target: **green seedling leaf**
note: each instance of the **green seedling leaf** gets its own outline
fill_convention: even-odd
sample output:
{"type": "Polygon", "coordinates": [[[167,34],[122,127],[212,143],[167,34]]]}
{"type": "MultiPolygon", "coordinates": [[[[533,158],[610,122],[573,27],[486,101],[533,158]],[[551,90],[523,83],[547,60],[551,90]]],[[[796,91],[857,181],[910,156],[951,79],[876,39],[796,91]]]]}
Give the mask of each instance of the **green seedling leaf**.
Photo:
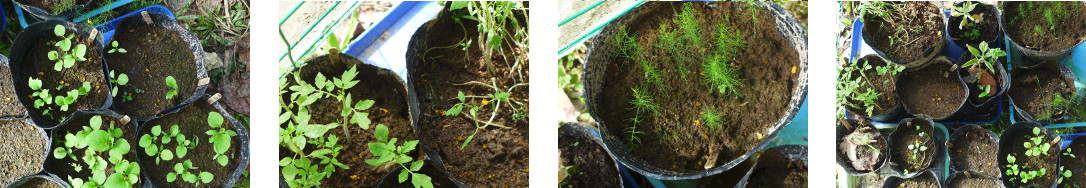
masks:
{"type": "Polygon", "coordinates": [[[64,35],[66,31],[65,27],[59,24],[54,27],[54,34],[57,36],[64,36],[64,35]]]}
{"type": "Polygon", "coordinates": [[[220,113],[216,112],[209,112],[207,120],[209,126],[211,126],[213,128],[218,128],[222,125],[224,120],[222,115],[220,113]]]}

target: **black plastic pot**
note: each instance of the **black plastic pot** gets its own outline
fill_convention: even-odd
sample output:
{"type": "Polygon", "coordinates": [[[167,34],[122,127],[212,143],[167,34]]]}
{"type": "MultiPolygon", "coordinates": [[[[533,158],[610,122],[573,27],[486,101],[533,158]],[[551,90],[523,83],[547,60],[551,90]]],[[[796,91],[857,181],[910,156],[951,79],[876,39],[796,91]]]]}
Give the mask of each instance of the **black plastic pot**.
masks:
{"type": "MultiPolygon", "coordinates": [[[[69,22],[55,19],[51,19],[30,25],[16,37],[8,56],[10,58],[12,79],[16,94],[21,103],[26,106],[32,120],[40,127],[47,129],[56,127],[60,122],[44,118],[41,112],[31,108],[35,102],[29,97],[33,91],[29,88],[28,83],[29,77],[23,72],[31,74],[47,71],[53,71],[53,62],[46,59],[39,59],[34,54],[30,54],[31,46],[47,41],[42,41],[43,37],[55,36],[53,30],[55,25],[62,25],[70,31],[82,31],[75,34],[79,37],[88,38],[93,35],[96,47],[100,50],[103,46],[102,34],[92,27],[85,24],[69,22]]],[[[88,57],[88,59],[93,60],[97,59],[103,68],[101,77],[107,87],[103,87],[107,92],[111,86],[108,81],[109,77],[104,68],[105,64],[99,51],[97,57],[88,57]]],[[[105,100],[101,102],[101,107],[93,109],[69,109],[70,111],[87,110],[95,110],[108,108],[112,103],[112,96],[106,92],[105,100]]],[[[93,47],[88,47],[89,51],[93,47]]],[[[87,62],[77,62],[80,63],[89,63],[87,62]]],[[[84,99],[85,95],[80,97],[84,99]]]]}
{"type": "MultiPolygon", "coordinates": [[[[796,69],[798,78],[785,114],[776,121],[763,141],[739,157],[724,164],[709,169],[692,172],[679,172],[651,165],[641,158],[632,154],[625,149],[625,143],[621,137],[623,133],[611,132],[606,129],[599,129],[604,145],[618,161],[631,169],[648,177],[663,180],[694,179],[717,174],[730,169],[745,160],[757,151],[762,150],[770,141],[774,139],[781,128],[791,122],[792,118],[796,115],[806,97],[807,87],[807,58],[803,55],[798,56],[801,63],[796,69]]],[[[604,82],[608,64],[618,55],[611,52],[618,47],[605,41],[618,32],[620,27],[632,23],[640,18],[659,16],[645,14],[652,10],[662,8],[672,8],[667,2],[648,2],[627,12],[602,28],[599,35],[594,39],[588,53],[588,60],[585,66],[585,78],[586,105],[589,111],[600,127],[606,127],[607,122],[603,121],[602,115],[607,113],[601,111],[602,93],[609,88],[604,82]]],[[[776,28],[789,41],[790,47],[800,54],[807,54],[807,43],[805,31],[791,14],[778,5],[769,3],[755,2],[748,2],[764,9],[774,16],[778,24],[776,28]]]]}
{"type": "MultiPolygon", "coordinates": [[[[1076,48],[1084,42],[1086,38],[1081,39],[1074,45],[1068,48],[1064,49],[1048,51],[1043,51],[1019,45],[1015,40],[1008,32],[1006,26],[1008,18],[1004,18],[1008,14],[1002,14],[999,18],[1000,28],[1003,33],[1007,34],[1007,39],[1013,46],[1015,48],[1022,53],[1025,58],[1033,61],[1023,61],[1028,62],[1060,61],[1068,57],[1072,49],[1076,48]]],[[[999,10],[1007,10],[1007,5],[1013,2],[1004,2],[999,5],[999,10]]],[[[1036,19],[1044,19],[1042,18],[1033,18],[1036,19]]]]}
{"type": "MultiPolygon", "coordinates": [[[[921,58],[910,61],[903,59],[892,59],[884,51],[874,47],[871,43],[876,36],[871,36],[875,34],[868,31],[873,31],[878,30],[879,23],[872,19],[865,23],[861,33],[865,43],[880,56],[895,63],[906,66],[907,71],[925,66],[938,56],[947,46],[947,40],[937,40],[940,42],[934,46],[932,46],[927,48],[921,52],[915,52],[924,54],[921,58]]],[[[941,18],[937,24],[929,25],[932,27],[937,27],[941,31],[945,28],[946,16],[940,12],[930,12],[933,14],[937,14],[941,18]]],[[[901,25],[885,25],[890,29],[896,29],[901,25]]],[[[946,38],[947,33],[943,32],[939,32],[939,38],[946,38]]],[[[923,3],[928,4],[931,6],[936,6],[930,2],[904,2],[907,3],[923,3]]],[[[900,44],[904,46],[909,44],[900,44]]]]}
{"type": "MultiPolygon", "coordinates": [[[[774,164],[800,162],[804,165],[804,169],[808,169],[808,149],[807,145],[784,145],[765,150],[759,157],[759,159],[750,170],[748,170],[746,175],[734,186],[737,188],[746,187],[749,181],[754,180],[751,178],[780,178],[778,177],[752,177],[759,169],[768,168],[767,165],[774,164]],[[784,158],[762,158],[766,156],[773,152],[777,153],[784,158]]],[[[806,187],[806,185],[779,185],[782,187],[806,187]]],[[[787,179],[773,179],[784,181],[787,179]]],[[[768,186],[766,185],[758,185],[761,187],[768,186]]]]}
{"type": "Polygon", "coordinates": [[[971,171],[959,171],[948,176],[945,184],[949,187],[966,187],[963,185],[957,185],[963,181],[968,179],[984,181],[988,181],[994,184],[999,185],[995,187],[1004,187],[1003,183],[997,178],[979,173],[969,170],[971,171]]]}
{"type": "MultiPolygon", "coordinates": [[[[114,125],[119,127],[124,126],[128,127],[133,136],[124,138],[132,145],[136,145],[139,141],[134,136],[138,127],[136,121],[132,121],[128,116],[106,109],[104,110],[81,110],[74,113],[66,119],[66,120],[50,131],[50,141],[56,142],[57,138],[63,136],[70,131],[75,132],[82,130],[79,126],[83,123],[85,123],[94,116],[102,116],[103,120],[103,127],[109,127],[104,123],[108,120],[113,120],[122,122],[128,119],[128,122],[121,125],[114,125]]],[[[51,156],[46,158],[44,169],[47,173],[53,174],[59,176],[63,176],[67,178],[68,174],[60,174],[57,169],[64,168],[71,168],[68,163],[55,158],[51,156]]],[[[140,185],[145,181],[140,181],[135,185],[140,185]]],[[[129,162],[138,162],[138,158],[129,162]]],[[[52,146],[49,149],[50,153],[54,149],[52,146]]],[[[90,177],[74,177],[77,178],[82,178],[87,179],[90,177]]],[[[130,151],[130,154],[136,154],[135,151],[130,151]]]]}
{"type": "MultiPolygon", "coordinates": [[[[158,112],[152,115],[140,115],[130,111],[126,111],[118,105],[111,106],[113,109],[119,112],[133,115],[133,118],[140,121],[146,121],[164,114],[175,112],[181,108],[197,100],[203,96],[210,80],[205,69],[206,65],[204,61],[204,53],[201,42],[194,34],[184,27],[178,24],[176,20],[167,15],[156,13],[147,13],[146,17],[139,15],[128,16],[119,22],[115,30],[122,31],[138,27],[148,27],[148,23],[144,19],[150,20],[154,27],[161,27],[176,33],[187,44],[187,48],[191,51],[196,70],[183,70],[183,73],[195,74],[196,89],[190,94],[180,93],[177,98],[187,99],[174,106],[158,110],[158,112]]],[[[146,67],[141,66],[137,67],[119,67],[117,63],[110,63],[106,63],[113,66],[107,67],[107,69],[116,71],[118,74],[123,73],[130,75],[142,74],[147,72],[146,67]]],[[[115,36],[105,43],[107,44],[112,43],[119,36],[115,36]]],[[[176,62],[145,62],[148,63],[178,63],[176,62]]],[[[178,83],[187,83],[179,80],[178,83]]],[[[129,82],[135,82],[135,80],[129,82]]]]}
{"type": "Polygon", "coordinates": [[[77,16],[81,12],[89,5],[93,3],[93,0],[86,0],[84,4],[80,4],[74,5],[65,10],[55,14],[41,8],[28,5],[20,3],[17,1],[11,1],[14,5],[22,9],[25,13],[29,14],[27,23],[33,23],[39,20],[57,19],[66,20],[71,20],[77,16]]]}
{"type": "Polygon", "coordinates": [[[4,187],[7,188],[35,188],[30,185],[27,183],[31,183],[32,180],[42,180],[54,183],[61,187],[71,187],[67,182],[51,174],[38,174],[34,175],[26,176],[17,180],[11,184],[4,187]]]}
{"type": "MultiPolygon", "coordinates": [[[[186,109],[201,110],[206,110],[200,108],[211,108],[222,115],[225,121],[230,123],[237,134],[238,143],[236,143],[238,148],[237,153],[230,154],[237,162],[237,166],[233,168],[231,175],[221,184],[215,187],[231,188],[243,173],[249,166],[250,150],[249,144],[250,140],[249,135],[244,125],[227,112],[217,100],[221,97],[217,94],[199,96],[195,101],[172,112],[146,122],[143,122],[136,131],[138,139],[144,133],[144,129],[149,129],[154,126],[159,125],[156,121],[164,118],[186,118],[173,116],[186,109]]],[[[138,160],[141,168],[141,177],[144,183],[144,187],[160,187],[150,176],[151,169],[172,169],[172,165],[157,165],[152,161],[146,161],[138,160]]],[[[146,156],[145,150],[137,144],[133,144],[132,149],[138,155],[137,159],[146,156]]],[[[188,129],[199,129],[208,125],[180,125],[188,129]],[[192,128],[194,126],[201,128],[192,128]]],[[[207,136],[200,132],[199,135],[192,135],[191,139],[202,139],[197,136],[207,136]]],[[[196,147],[209,147],[207,142],[201,142],[196,147]]],[[[181,158],[174,158],[175,162],[181,158]]],[[[206,114],[209,111],[202,111],[206,114]]],[[[215,177],[216,180],[222,177],[215,177]]]]}
{"type": "MultiPolygon", "coordinates": [[[[951,134],[949,141],[946,142],[946,145],[951,164],[950,165],[951,169],[955,171],[964,171],[969,170],[989,176],[1000,177],[999,167],[997,165],[993,172],[989,169],[969,169],[967,163],[976,163],[981,164],[990,163],[990,160],[970,160],[958,157],[965,157],[952,154],[954,151],[984,149],[998,150],[999,137],[994,133],[974,124],[970,124],[965,126],[960,127],[951,134]],[[991,144],[989,148],[967,148],[965,143],[972,141],[987,141],[991,144]],[[981,140],[966,140],[965,134],[983,135],[981,140]]],[[[997,156],[989,156],[993,159],[997,156]]]]}
{"type": "MultiPolygon", "coordinates": [[[[980,100],[973,94],[972,90],[977,89],[967,84],[967,88],[971,91],[967,99],[968,103],[973,107],[978,108],[990,103],[1001,102],[996,99],[1003,95],[1006,91],[1010,89],[1010,79],[1002,62],[997,62],[992,66],[994,69],[991,74],[997,83],[996,88],[991,88],[999,90],[995,93],[990,93],[986,99],[980,100]]],[[[964,53],[957,59],[959,64],[963,64],[973,58],[974,56],[968,51],[964,53]]],[[[968,82],[964,80],[971,75],[967,68],[959,68],[957,72],[964,82],[968,82]]],[[[976,91],[977,95],[983,91],[976,91]]]]}
{"type": "MultiPolygon", "coordinates": [[[[1057,152],[1062,146],[1061,137],[1055,132],[1057,131],[1050,130],[1035,122],[1018,122],[1006,129],[1004,131],[1000,136],[999,143],[999,148],[997,160],[998,164],[1001,168],[1008,164],[1006,155],[1009,155],[1012,149],[1018,147],[1023,147],[1022,142],[1011,143],[1015,137],[1022,137],[1028,135],[1032,135],[1033,128],[1040,128],[1041,133],[1053,139],[1043,141],[1046,142],[1053,143],[1051,147],[1057,148],[1057,152]]],[[[1007,186],[1013,186],[1018,185],[1019,182],[1011,182],[1008,178],[1012,176],[1001,176],[1002,183],[1007,186]]],[[[1036,185],[1034,181],[1029,187],[1050,187],[1056,183],[1056,178],[1053,178],[1051,183],[1042,183],[1042,185],[1036,185]]],[[[1058,158],[1059,152],[1050,154],[1052,161],[1056,161],[1056,166],[1059,166],[1058,158]]],[[[1018,161],[1024,161],[1024,156],[1019,157],[1018,161]]]]}
{"type": "Polygon", "coordinates": [[[896,129],[891,134],[888,140],[890,149],[889,156],[889,168],[893,171],[905,178],[911,178],[916,176],[925,171],[929,171],[938,164],[943,164],[946,153],[946,146],[943,144],[939,144],[945,142],[947,133],[942,130],[935,127],[935,122],[925,115],[921,115],[914,118],[908,118],[901,120],[896,129]],[[909,136],[902,131],[907,130],[907,122],[912,122],[913,125],[917,126],[921,126],[921,129],[927,129],[923,127],[930,127],[932,132],[930,136],[934,147],[928,149],[934,149],[933,156],[929,156],[932,158],[925,168],[911,173],[906,174],[904,171],[905,167],[903,165],[907,156],[895,156],[894,153],[895,153],[894,148],[898,145],[907,143],[897,143],[895,138],[906,136],[909,136]]]}
{"type": "MultiPolygon", "coordinates": [[[[889,121],[903,114],[904,109],[900,98],[896,98],[896,103],[891,107],[882,111],[882,113],[875,114],[871,116],[867,116],[861,109],[853,109],[849,107],[844,107],[850,114],[854,114],[871,120],[880,122],[889,121]]],[[[869,54],[854,62],[862,62],[866,61],[874,67],[886,65],[888,62],[880,56],[876,54],[869,54]]],[[[888,93],[883,93],[883,95],[887,95],[891,97],[896,97],[896,91],[891,91],[888,93]]],[[[878,82],[881,80],[871,80],[868,78],[862,78],[865,80],[871,82],[878,82]]],[[[901,76],[899,74],[893,78],[897,79],[901,76]]],[[[874,68],[872,67],[871,72],[876,73],[874,68]]],[[[871,75],[871,73],[866,73],[864,74],[871,75]]],[[[890,81],[895,83],[894,81],[890,81]]]]}
{"type": "Polygon", "coordinates": [[[879,152],[881,153],[879,157],[880,159],[875,166],[878,166],[873,170],[868,170],[864,171],[858,170],[852,165],[847,156],[841,152],[846,152],[840,149],[840,143],[845,142],[845,137],[861,127],[865,127],[878,132],[878,129],[868,122],[862,122],[858,120],[846,119],[847,123],[838,122],[836,129],[836,143],[838,143],[837,152],[835,152],[836,158],[836,163],[849,174],[855,176],[861,176],[875,172],[884,167],[888,157],[889,151],[889,145],[887,139],[880,133],[876,140],[877,143],[883,143],[883,147],[879,152]]]}
{"type": "MultiPolygon", "coordinates": [[[[15,92],[12,79],[7,79],[5,80],[0,80],[0,93],[6,94],[11,98],[7,99],[3,99],[7,101],[0,103],[0,105],[7,105],[12,108],[9,112],[6,110],[0,113],[0,118],[27,118],[28,112],[25,106],[16,99],[11,99],[14,98],[18,98],[18,96],[15,92]]],[[[9,78],[11,78],[11,73],[9,64],[9,60],[5,55],[0,55],[0,76],[5,75],[9,78]]]]}
{"type": "MultiPolygon", "coordinates": [[[[943,121],[959,113],[966,103],[968,96],[968,87],[953,70],[952,68],[958,66],[945,57],[938,57],[922,67],[910,70],[906,70],[899,75],[896,85],[898,89],[897,96],[901,100],[906,112],[915,117],[922,115],[930,116],[935,121],[943,121]],[[908,98],[904,97],[903,92],[920,92],[906,89],[906,84],[922,82],[928,79],[933,79],[930,77],[917,76],[913,74],[932,73],[930,72],[950,74],[950,78],[955,82],[959,84],[962,90],[960,95],[941,97],[946,100],[961,100],[953,112],[946,114],[933,114],[930,112],[920,111],[914,106],[910,106],[910,102],[908,98]]],[[[930,101],[917,101],[917,103],[926,103],[930,101]]]]}
{"type": "MultiPolygon", "coordinates": [[[[35,166],[38,170],[33,173],[31,173],[28,175],[41,174],[44,170],[44,163],[47,159],[47,158],[51,157],[50,153],[52,144],[53,143],[50,137],[45,130],[41,128],[34,125],[33,121],[27,118],[22,118],[18,119],[0,119],[0,122],[14,122],[21,121],[34,128],[40,135],[45,143],[45,147],[43,151],[39,151],[40,153],[40,157],[35,157],[41,159],[42,164],[36,164],[35,166]]],[[[10,171],[4,173],[5,175],[15,173],[10,171]]],[[[4,147],[11,147],[13,146],[7,145],[4,147]]],[[[13,139],[11,138],[3,138],[6,139],[13,139]]],[[[6,137],[10,135],[4,135],[6,137]]],[[[18,180],[14,181],[18,183],[18,180]]],[[[10,129],[11,128],[5,128],[10,129]]]]}
{"type": "MultiPolygon", "coordinates": [[[[622,180],[620,167],[616,161],[614,161],[608,148],[604,147],[603,141],[597,134],[593,133],[593,129],[584,125],[577,123],[564,123],[558,128],[558,133],[560,137],[564,136],[573,137],[586,138],[584,139],[592,140],[593,144],[599,145],[606,153],[607,155],[605,156],[607,160],[614,164],[615,172],[619,172],[615,174],[615,175],[618,180],[618,184],[613,186],[620,186],[623,184],[622,180]]],[[[582,143],[585,144],[590,144],[588,143],[582,143]]],[[[558,181],[563,181],[559,179],[558,181]]]]}
{"type": "Polygon", "coordinates": [[[1057,187],[1086,187],[1086,184],[1083,183],[1086,179],[1086,161],[1082,158],[1086,156],[1086,136],[1076,136],[1067,146],[1067,148],[1059,151],[1060,166],[1065,170],[1070,170],[1072,175],[1070,178],[1064,177],[1062,181],[1058,181],[1057,187]],[[1070,149],[1073,156],[1069,155],[1064,155],[1067,149],[1070,149]]]}
{"type": "MultiPolygon", "coordinates": [[[[1011,77],[1015,77],[1017,79],[1024,79],[1016,76],[1028,71],[1040,70],[1058,72],[1060,79],[1064,81],[1065,86],[1072,88],[1072,96],[1076,95],[1077,89],[1073,89],[1076,79],[1074,73],[1067,67],[1056,61],[1049,61],[1034,65],[1025,67],[1018,66],[1014,67],[1013,66],[1010,72],[1011,77]]],[[[1006,94],[1012,103],[1015,117],[1025,121],[1037,121],[1041,123],[1057,122],[1070,118],[1070,116],[1065,115],[1061,117],[1052,117],[1044,121],[1038,121],[1034,116],[1036,115],[1029,113],[1022,104],[1027,101],[1018,101],[1023,100],[1021,96],[1017,96],[1019,100],[1016,100],[1016,96],[1012,93],[1006,94]]],[[[1012,88],[1015,89],[1029,89],[1027,88],[1012,88]]],[[[1049,93],[1053,91],[1045,91],[1049,93]]]]}
{"type": "Polygon", "coordinates": [[[913,181],[918,180],[922,178],[930,178],[936,180],[934,181],[938,186],[935,187],[943,187],[942,183],[932,170],[925,170],[920,173],[920,175],[908,178],[904,178],[899,176],[891,176],[885,179],[884,183],[882,188],[894,188],[901,187],[901,185],[907,181],[913,181]]]}
{"type": "MultiPolygon", "coordinates": [[[[952,16],[948,18],[947,26],[948,33],[956,46],[962,49],[967,49],[966,45],[970,45],[976,47],[981,42],[971,43],[967,43],[964,39],[956,38],[959,34],[966,32],[958,29],[959,23],[963,17],[958,17],[952,16]]],[[[999,10],[996,6],[982,2],[972,1],[976,6],[973,12],[981,13],[985,15],[985,16],[994,15],[995,22],[983,22],[986,24],[998,23],[1001,16],[999,10]]],[[[984,40],[990,45],[995,45],[1000,44],[1003,33],[1003,30],[998,26],[994,28],[996,31],[996,35],[992,36],[991,40],[984,40]]],[[[955,2],[954,7],[960,7],[965,1],[955,2]]],[[[978,36],[979,38],[984,36],[978,36]]]]}

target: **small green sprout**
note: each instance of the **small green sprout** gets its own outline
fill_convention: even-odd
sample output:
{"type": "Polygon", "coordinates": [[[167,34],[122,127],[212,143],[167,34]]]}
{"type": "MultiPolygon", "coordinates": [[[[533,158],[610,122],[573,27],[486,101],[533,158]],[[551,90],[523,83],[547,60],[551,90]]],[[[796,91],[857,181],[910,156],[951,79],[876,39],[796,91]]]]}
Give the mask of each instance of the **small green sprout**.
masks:
{"type": "Polygon", "coordinates": [[[122,53],[127,53],[127,50],[123,48],[120,48],[119,45],[118,41],[113,41],[111,44],[111,45],[113,48],[114,49],[110,49],[107,53],[113,53],[117,52],[122,53]]]}
{"type": "Polygon", "coordinates": [[[155,164],[159,164],[162,160],[169,161],[175,158],[182,158],[186,156],[188,150],[195,148],[199,141],[198,139],[188,140],[184,134],[179,133],[179,125],[173,125],[167,130],[162,130],[162,125],[156,125],[151,128],[151,134],[144,134],[139,141],[139,145],[145,149],[145,154],[149,156],[155,156],[156,158],[155,164]],[[173,150],[167,149],[164,145],[173,142],[177,144],[173,150]]]}
{"type": "MultiPolygon", "coordinates": [[[[34,108],[41,110],[43,115],[53,117],[54,114],[49,113],[53,110],[53,107],[59,107],[59,111],[69,111],[68,107],[76,102],[80,95],[87,95],[92,85],[88,82],[83,82],[82,87],[64,92],[65,96],[62,96],[50,93],[50,89],[43,88],[42,80],[34,78],[29,78],[28,83],[29,87],[34,91],[31,95],[33,97],[37,97],[34,102],[34,108]]],[[[57,91],[61,91],[65,85],[58,85],[56,89],[57,91]]]]}
{"type": "Polygon", "coordinates": [[[72,47],[74,34],[68,34],[65,38],[66,31],[67,29],[62,25],[59,24],[54,27],[54,33],[57,37],[61,37],[62,40],[54,42],[54,46],[58,48],[58,49],[48,52],[48,58],[52,61],[57,61],[54,65],[54,70],[59,71],[63,70],[63,68],[70,68],[78,61],[88,61],[85,57],[87,50],[87,44],[78,44],[72,47]]]}
{"type": "Polygon", "coordinates": [[[168,87],[172,88],[171,90],[167,92],[166,97],[168,99],[170,99],[177,95],[178,95],[178,85],[175,79],[171,76],[167,76],[165,79],[165,82],[168,87]]]}
{"type": "Polygon", "coordinates": [[[195,184],[194,187],[198,187],[202,183],[206,184],[211,182],[214,178],[214,174],[207,172],[200,172],[196,171],[198,168],[194,166],[191,160],[186,160],[181,163],[175,163],[174,168],[174,172],[169,172],[166,177],[168,182],[174,182],[180,177],[183,181],[195,184]]]}

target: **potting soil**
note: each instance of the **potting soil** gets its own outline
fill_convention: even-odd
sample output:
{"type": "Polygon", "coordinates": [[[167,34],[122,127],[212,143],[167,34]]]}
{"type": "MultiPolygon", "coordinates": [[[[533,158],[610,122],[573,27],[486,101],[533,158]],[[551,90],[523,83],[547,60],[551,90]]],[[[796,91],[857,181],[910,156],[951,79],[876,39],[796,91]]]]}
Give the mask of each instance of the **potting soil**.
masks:
{"type": "Polygon", "coordinates": [[[43,133],[27,122],[29,120],[22,119],[20,120],[0,120],[0,135],[4,135],[0,142],[0,161],[0,185],[5,186],[24,176],[35,174],[42,170],[42,165],[45,159],[48,142],[43,133]]]}
{"type": "Polygon", "coordinates": [[[1052,51],[1070,48],[1079,43],[1086,37],[1086,6],[1081,2],[1005,2],[1003,15],[1004,26],[1007,36],[1017,44],[1033,50],[1052,51]]]}
{"type": "MultiPolygon", "coordinates": [[[[194,148],[187,149],[187,154],[183,157],[175,154],[172,160],[163,160],[156,164],[155,161],[158,156],[147,156],[142,147],[138,147],[138,142],[133,142],[133,152],[137,152],[143,169],[142,174],[152,180],[157,187],[190,187],[195,185],[179,179],[173,182],[168,182],[166,177],[168,173],[174,172],[173,166],[191,159],[192,166],[198,169],[188,172],[208,172],[214,175],[212,181],[203,185],[201,181],[201,186],[209,185],[214,186],[221,185],[232,176],[239,163],[239,150],[243,147],[238,136],[231,137],[231,144],[224,154],[230,159],[225,166],[220,165],[215,158],[217,154],[214,150],[213,143],[208,142],[212,138],[205,132],[220,129],[209,127],[207,118],[210,112],[218,112],[213,106],[205,101],[198,101],[179,111],[160,118],[151,120],[144,124],[136,138],[140,138],[144,135],[151,135],[151,128],[159,125],[161,130],[169,130],[174,124],[179,126],[179,134],[185,135],[186,139],[196,144],[194,148]]],[[[178,144],[175,138],[174,141],[160,146],[159,150],[171,150],[176,151],[178,144]]],[[[228,114],[219,114],[225,117],[221,128],[237,131],[231,121],[225,119],[228,114]]]]}
{"type": "Polygon", "coordinates": [[[998,166],[997,160],[998,150],[998,143],[990,137],[990,132],[978,126],[961,127],[958,131],[965,131],[961,133],[957,133],[956,137],[952,137],[948,145],[949,154],[951,159],[951,165],[958,170],[972,170],[989,176],[998,177],[1003,174],[998,166]]]}
{"type": "Polygon", "coordinates": [[[196,76],[197,66],[187,43],[181,38],[179,33],[160,27],[144,23],[142,19],[125,19],[124,24],[132,24],[127,28],[119,28],[111,40],[118,42],[118,47],[127,50],[127,53],[107,53],[115,48],[108,42],[103,52],[109,68],[117,74],[126,74],[128,78],[128,84],[121,86],[114,85],[120,88],[113,105],[119,112],[136,117],[143,117],[152,116],[166,109],[177,105],[189,99],[197,88],[198,81],[196,76]],[[175,89],[167,86],[165,81],[167,76],[172,76],[176,81],[178,94],[170,99],[166,98],[166,93],[175,89]],[[124,99],[129,96],[131,100],[124,99]]]}
{"type": "MultiPolygon", "coordinates": [[[[86,55],[87,61],[76,62],[72,67],[63,69],[59,72],[54,70],[55,62],[48,59],[48,52],[60,49],[51,43],[62,40],[61,38],[49,33],[40,38],[37,42],[33,44],[27,55],[26,62],[12,62],[11,66],[22,66],[21,71],[13,75],[14,79],[25,79],[34,78],[41,79],[42,83],[41,88],[50,89],[50,94],[59,96],[61,93],[55,90],[58,86],[65,86],[60,90],[65,92],[80,88],[83,82],[88,82],[92,85],[87,95],[80,95],[74,103],[68,106],[68,111],[61,111],[56,104],[42,106],[42,109],[30,108],[31,114],[41,114],[46,107],[52,107],[49,114],[40,116],[58,123],[64,118],[78,110],[85,109],[100,109],[107,98],[109,89],[105,76],[102,71],[103,67],[100,47],[79,34],[74,37],[72,45],[87,44],[86,55]]],[[[24,85],[23,91],[28,91],[25,96],[31,101],[38,98],[30,96],[31,89],[24,85]]],[[[71,34],[73,30],[69,29],[65,34],[71,34]]]]}
{"type": "Polygon", "coordinates": [[[607,152],[602,147],[591,140],[583,138],[571,136],[560,136],[558,139],[558,146],[560,151],[560,160],[565,161],[564,166],[572,166],[575,170],[563,180],[557,180],[565,184],[559,187],[618,187],[622,186],[619,180],[620,176],[615,163],[607,152]]]}
{"type": "Polygon", "coordinates": [[[907,71],[900,77],[899,84],[900,88],[898,94],[902,99],[906,109],[913,114],[926,114],[930,116],[934,119],[946,118],[956,112],[965,102],[968,91],[964,86],[958,74],[952,70],[952,66],[956,66],[944,58],[938,58],[931,65],[915,70],[907,71]]]}
{"type": "Polygon", "coordinates": [[[0,65],[0,89],[0,99],[0,117],[13,118],[18,118],[26,116],[27,109],[20,102],[14,90],[10,68],[5,65],[0,65]]]}
{"type": "Polygon", "coordinates": [[[938,150],[934,142],[933,136],[943,136],[934,134],[935,132],[933,125],[928,124],[926,120],[917,118],[907,124],[898,124],[899,128],[890,137],[892,145],[890,152],[890,164],[897,164],[910,173],[917,173],[930,167],[935,157],[942,157],[944,153],[936,153],[938,150]],[[920,151],[914,152],[908,145],[914,145],[914,148],[926,147],[926,151],[920,151]],[[924,136],[920,136],[919,133],[924,133],[924,136]],[[919,126],[920,130],[915,129],[919,126]]]}

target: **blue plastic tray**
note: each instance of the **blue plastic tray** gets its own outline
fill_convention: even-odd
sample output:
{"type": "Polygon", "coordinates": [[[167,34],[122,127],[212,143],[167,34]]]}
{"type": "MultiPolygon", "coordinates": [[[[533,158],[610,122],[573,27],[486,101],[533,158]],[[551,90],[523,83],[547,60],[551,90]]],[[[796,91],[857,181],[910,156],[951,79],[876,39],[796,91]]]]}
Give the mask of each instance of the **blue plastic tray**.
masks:
{"type": "MultiPolygon", "coordinates": [[[[869,46],[865,42],[862,37],[862,32],[864,24],[858,17],[853,23],[852,41],[849,54],[851,59],[857,59],[869,54],[875,54],[875,51],[869,46]]],[[[1005,105],[1002,103],[997,103],[996,112],[990,119],[973,121],[943,121],[939,123],[953,125],[958,124],[962,125],[969,124],[987,124],[992,123],[1000,118],[1005,105]]],[[[942,56],[947,56],[952,61],[956,62],[957,60],[966,50],[959,47],[950,38],[949,34],[948,34],[946,38],[948,46],[939,54],[942,56]]],[[[899,122],[893,121],[895,122],[872,122],[873,124],[886,123],[895,124],[899,122]]],[[[944,18],[949,18],[950,11],[944,11],[944,18]]],[[[1003,96],[1000,96],[994,100],[1002,101],[1003,96]]],[[[943,33],[949,33],[945,27],[943,33]]],[[[948,22],[946,19],[943,21],[948,22]]]]}

